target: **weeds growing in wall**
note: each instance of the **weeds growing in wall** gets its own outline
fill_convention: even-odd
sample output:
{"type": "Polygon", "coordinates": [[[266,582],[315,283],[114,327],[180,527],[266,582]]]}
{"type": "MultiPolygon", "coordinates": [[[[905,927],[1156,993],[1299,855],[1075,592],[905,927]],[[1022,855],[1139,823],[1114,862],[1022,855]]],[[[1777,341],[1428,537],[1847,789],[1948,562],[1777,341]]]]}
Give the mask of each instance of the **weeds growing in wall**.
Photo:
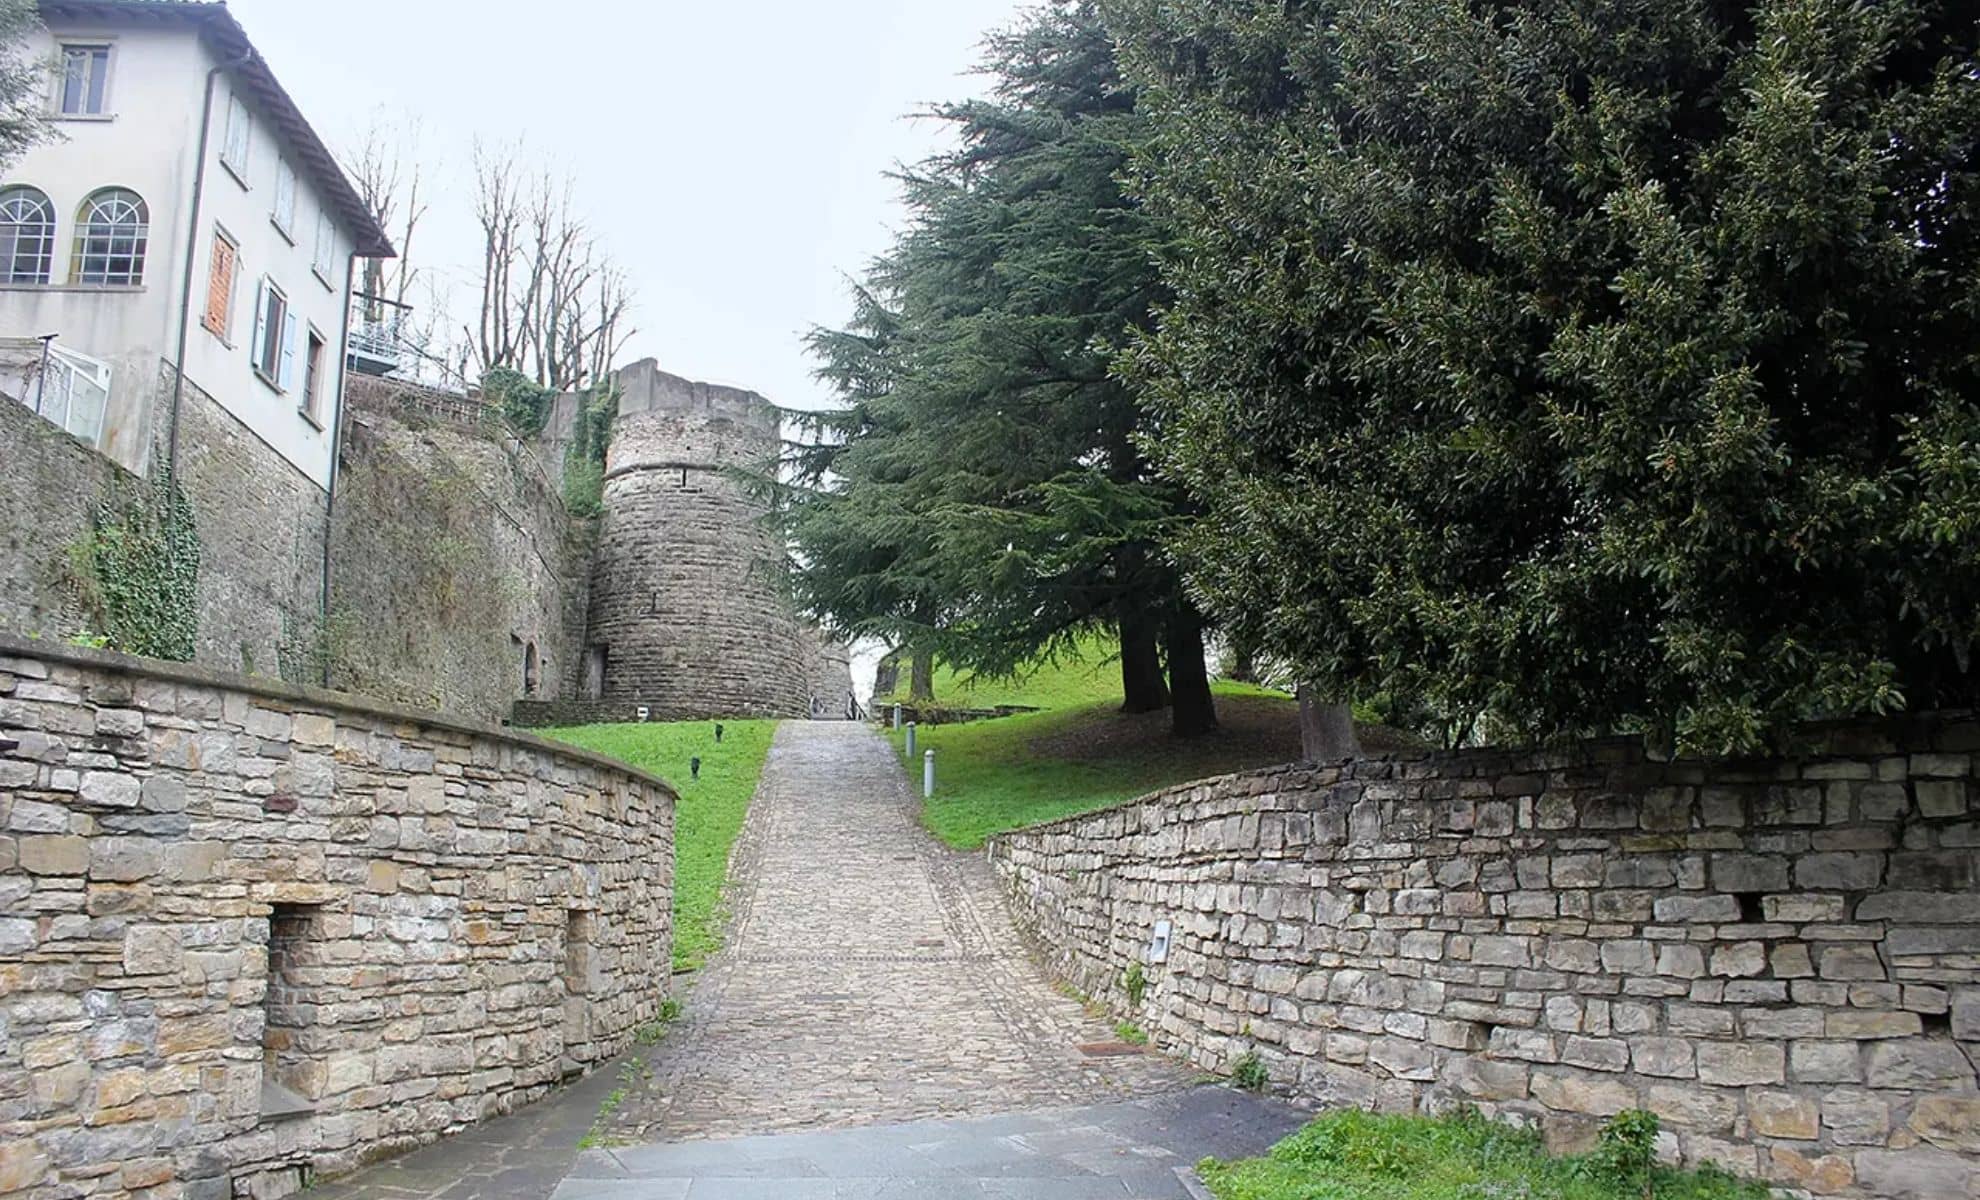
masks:
{"type": "Polygon", "coordinates": [[[186,662],[194,657],[198,615],[197,589],[201,555],[195,512],[161,455],[147,479],[115,489],[97,505],[90,532],[69,548],[69,577],[92,623],[83,636],[90,642],[135,655],[186,662]]]}
{"type": "Polygon", "coordinates": [[[563,476],[563,497],[567,509],[574,516],[587,518],[601,515],[604,468],[620,397],[619,389],[613,384],[595,386],[580,404],[572,440],[566,452],[563,476]]]}

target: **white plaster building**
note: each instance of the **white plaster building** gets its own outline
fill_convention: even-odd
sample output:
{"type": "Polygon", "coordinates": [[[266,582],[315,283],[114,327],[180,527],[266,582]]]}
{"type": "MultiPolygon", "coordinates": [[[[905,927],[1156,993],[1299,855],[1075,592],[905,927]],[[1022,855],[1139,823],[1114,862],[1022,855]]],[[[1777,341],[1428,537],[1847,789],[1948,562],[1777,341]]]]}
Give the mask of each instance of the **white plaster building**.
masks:
{"type": "Polygon", "coordinates": [[[187,391],[201,391],[316,488],[330,488],[355,259],[394,253],[383,230],[224,4],[152,0],[42,0],[39,45],[50,63],[48,105],[60,139],[35,147],[0,175],[0,345],[0,391],[9,392],[132,471],[146,472],[155,451],[175,453],[187,391]]]}

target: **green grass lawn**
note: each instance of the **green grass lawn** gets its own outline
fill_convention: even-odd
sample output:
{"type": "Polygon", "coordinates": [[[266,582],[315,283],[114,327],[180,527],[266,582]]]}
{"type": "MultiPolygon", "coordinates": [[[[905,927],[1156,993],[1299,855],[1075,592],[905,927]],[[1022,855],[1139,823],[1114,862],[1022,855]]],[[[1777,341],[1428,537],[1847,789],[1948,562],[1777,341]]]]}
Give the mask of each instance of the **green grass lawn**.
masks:
{"type": "MultiPolygon", "coordinates": [[[[1055,661],[1043,663],[1015,677],[1003,679],[980,677],[938,662],[932,679],[937,706],[952,708],[991,708],[1006,706],[1057,709],[1121,702],[1123,693],[1116,647],[1106,638],[1096,636],[1083,641],[1077,653],[1060,655],[1055,661]]],[[[910,684],[908,664],[903,661],[897,686],[892,695],[876,698],[873,707],[877,714],[895,699],[905,701],[910,684]]],[[[1221,682],[1218,687],[1233,694],[1284,695],[1250,685],[1221,682]]]]}
{"type": "MultiPolygon", "coordinates": [[[[923,807],[923,823],[942,841],[957,848],[976,848],[994,833],[1110,806],[1174,783],[1296,760],[1301,752],[1295,705],[1286,698],[1257,694],[1254,688],[1218,686],[1219,732],[1203,737],[1178,741],[1170,735],[1168,712],[1120,715],[1118,693],[1106,702],[963,724],[931,726],[918,730],[918,752],[933,748],[937,756],[937,792],[923,807]]],[[[920,786],[921,763],[906,763],[914,785],[920,786]]],[[[898,748],[905,734],[889,731],[898,748]]]]}
{"type": "Polygon", "coordinates": [[[1480,1200],[1489,1196],[1523,1200],[1684,1200],[1766,1200],[1768,1189],[1711,1169],[1694,1172],[1652,1167],[1647,1178],[1619,1167],[1601,1152],[1572,1158],[1548,1157],[1537,1134],[1469,1116],[1435,1119],[1407,1116],[1378,1116],[1351,1110],[1325,1115],[1278,1144],[1263,1158],[1225,1164],[1211,1160],[1198,1165],[1199,1174],[1219,1200],[1480,1200]]]}
{"type": "Polygon", "coordinates": [[[719,746],[713,739],[713,721],[584,726],[540,731],[545,735],[598,752],[667,779],[681,797],[675,813],[674,970],[696,969],[721,945],[722,901],[729,853],[739,833],[778,722],[777,720],[724,720],[725,737],[719,746]],[[703,760],[699,780],[690,778],[690,759],[697,755],[703,760]]]}

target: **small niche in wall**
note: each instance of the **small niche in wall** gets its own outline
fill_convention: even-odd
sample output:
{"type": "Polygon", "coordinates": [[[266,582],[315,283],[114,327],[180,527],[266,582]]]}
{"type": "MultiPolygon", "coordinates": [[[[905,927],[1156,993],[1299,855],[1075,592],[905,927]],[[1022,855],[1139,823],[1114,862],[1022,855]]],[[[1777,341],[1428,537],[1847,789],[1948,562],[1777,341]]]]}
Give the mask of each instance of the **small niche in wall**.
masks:
{"type": "Polygon", "coordinates": [[[589,911],[573,909],[567,912],[564,940],[564,956],[563,979],[567,995],[582,996],[589,994],[592,960],[593,917],[589,911]]]}
{"type": "Polygon", "coordinates": [[[266,986],[264,997],[263,1067],[261,1105],[262,1120],[276,1120],[310,1114],[321,1082],[319,1065],[311,1055],[310,1036],[319,1003],[317,972],[320,966],[320,906],[276,903],[269,919],[266,986]]]}

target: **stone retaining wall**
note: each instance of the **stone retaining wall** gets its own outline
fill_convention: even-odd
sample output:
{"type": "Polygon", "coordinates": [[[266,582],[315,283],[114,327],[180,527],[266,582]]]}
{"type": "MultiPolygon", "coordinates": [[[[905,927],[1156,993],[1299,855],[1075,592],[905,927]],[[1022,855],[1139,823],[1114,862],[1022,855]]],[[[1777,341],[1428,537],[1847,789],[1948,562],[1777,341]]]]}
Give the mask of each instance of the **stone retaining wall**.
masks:
{"type": "Polygon", "coordinates": [[[270,1198],[513,1108],[622,1050],[657,1013],[669,982],[673,796],[662,782],[571,747],[269,682],[0,636],[0,1197],[270,1198]]]}
{"type": "Polygon", "coordinates": [[[1664,1119],[1666,1153],[1825,1194],[1934,1198],[1980,1195],[1980,796],[1974,781],[1980,726],[1970,715],[1814,732],[1793,758],[1753,762],[1650,761],[1630,742],[1599,743],[1568,755],[1470,752],[1263,771],[1180,787],[1110,810],[996,838],[988,851],[1020,920],[1064,976],[1140,1020],[1163,1048],[1216,1071],[1255,1051],[1276,1085],[1322,1103],[1439,1110],[1467,1102],[1499,1116],[1542,1124],[1560,1147],[1582,1145],[1610,1113],[1644,1107],[1664,1119]],[[1168,961],[1146,966],[1147,994],[1134,1011],[1123,982],[1161,920],[1174,923],[1168,961]]]}

